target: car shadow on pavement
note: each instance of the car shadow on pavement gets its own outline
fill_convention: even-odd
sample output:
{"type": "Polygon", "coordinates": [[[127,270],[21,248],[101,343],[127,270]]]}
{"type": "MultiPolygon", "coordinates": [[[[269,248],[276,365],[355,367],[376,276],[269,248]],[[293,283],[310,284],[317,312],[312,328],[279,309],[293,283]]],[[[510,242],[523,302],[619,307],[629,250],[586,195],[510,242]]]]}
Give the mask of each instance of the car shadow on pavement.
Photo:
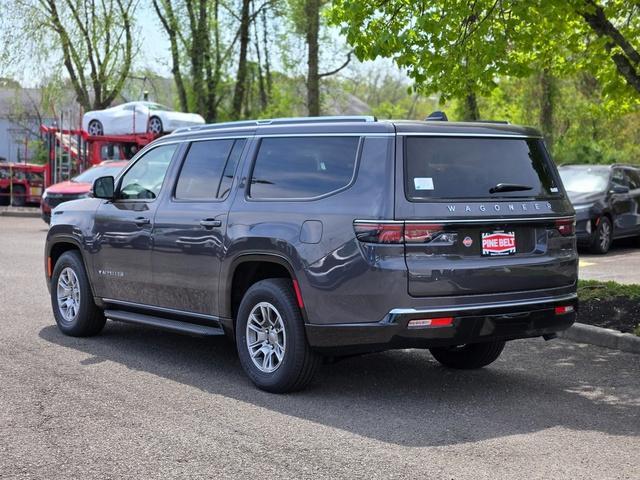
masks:
{"type": "Polygon", "coordinates": [[[592,430],[618,436],[640,436],[640,382],[637,362],[633,356],[563,341],[548,344],[540,340],[530,340],[507,346],[501,358],[490,367],[475,371],[454,371],[439,366],[426,351],[409,350],[389,352],[351,358],[323,367],[310,387],[302,392],[286,395],[274,395],[257,390],[242,372],[233,344],[224,337],[196,338],[109,321],[102,335],[91,338],[74,338],[63,336],[54,325],[43,328],[39,336],[48,342],[87,353],[90,357],[80,362],[84,367],[107,361],[122,364],[133,370],[146,372],[183,384],[278,412],[388,443],[409,446],[451,445],[540,431],[556,427],[578,430],[592,430]]]}

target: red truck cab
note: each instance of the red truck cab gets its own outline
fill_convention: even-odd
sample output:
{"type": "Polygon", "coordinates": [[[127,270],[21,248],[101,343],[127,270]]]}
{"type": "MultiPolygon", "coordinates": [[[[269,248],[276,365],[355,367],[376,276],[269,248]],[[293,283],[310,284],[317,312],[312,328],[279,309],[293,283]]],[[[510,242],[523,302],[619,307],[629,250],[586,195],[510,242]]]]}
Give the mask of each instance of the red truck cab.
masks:
{"type": "Polygon", "coordinates": [[[23,163],[3,163],[0,163],[0,205],[24,206],[30,203],[39,203],[45,186],[45,180],[47,167],[42,165],[23,163]]]}

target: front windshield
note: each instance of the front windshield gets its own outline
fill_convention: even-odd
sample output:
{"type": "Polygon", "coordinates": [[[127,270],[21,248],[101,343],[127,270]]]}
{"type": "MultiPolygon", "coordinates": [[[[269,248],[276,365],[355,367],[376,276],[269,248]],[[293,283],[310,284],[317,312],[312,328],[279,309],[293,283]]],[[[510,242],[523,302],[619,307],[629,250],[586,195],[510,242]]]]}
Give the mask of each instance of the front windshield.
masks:
{"type": "Polygon", "coordinates": [[[567,167],[563,167],[559,169],[560,176],[567,192],[583,193],[598,192],[604,191],[607,187],[609,176],[609,170],[605,168],[591,167],[587,168],[567,167]]]}
{"type": "Polygon", "coordinates": [[[125,166],[98,166],[89,169],[73,178],[72,178],[71,182],[82,183],[92,183],[97,178],[104,176],[117,176],[124,167],[125,166]]]}
{"type": "Polygon", "coordinates": [[[152,103],[147,103],[146,106],[151,110],[165,111],[169,111],[170,109],[167,107],[160,104],[152,103]]]}

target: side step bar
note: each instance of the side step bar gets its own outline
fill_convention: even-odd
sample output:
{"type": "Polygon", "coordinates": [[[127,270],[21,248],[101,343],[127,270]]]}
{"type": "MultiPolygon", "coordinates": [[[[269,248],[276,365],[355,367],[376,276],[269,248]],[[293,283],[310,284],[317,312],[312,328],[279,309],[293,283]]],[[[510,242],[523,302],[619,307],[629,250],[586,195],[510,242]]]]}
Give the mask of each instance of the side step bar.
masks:
{"type": "Polygon", "coordinates": [[[200,336],[215,336],[224,335],[224,330],[220,327],[199,325],[181,321],[168,319],[160,317],[142,314],[119,310],[108,310],[104,310],[104,315],[109,319],[135,324],[145,325],[169,331],[200,336]]]}

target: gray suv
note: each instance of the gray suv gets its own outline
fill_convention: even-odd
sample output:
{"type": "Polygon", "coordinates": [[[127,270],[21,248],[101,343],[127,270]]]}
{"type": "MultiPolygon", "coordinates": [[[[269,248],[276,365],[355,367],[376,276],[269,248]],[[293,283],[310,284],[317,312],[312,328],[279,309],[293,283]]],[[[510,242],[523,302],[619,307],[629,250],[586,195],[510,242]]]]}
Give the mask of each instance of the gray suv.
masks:
{"type": "Polygon", "coordinates": [[[117,178],[103,176],[94,182],[93,197],[64,203],[53,211],[45,252],[46,275],[56,322],[63,333],[75,336],[95,335],[104,328],[105,318],[196,335],[227,335],[234,339],[244,371],[259,388],[274,392],[291,392],[308,384],[324,357],[336,357],[399,348],[427,348],[444,366],[464,369],[484,367],[498,358],[507,340],[541,336],[548,339],[574,322],[577,308],[576,289],[578,264],[573,209],[538,131],[502,124],[437,121],[379,121],[371,117],[319,117],[205,125],[179,130],[146,146],[117,178]]]}

